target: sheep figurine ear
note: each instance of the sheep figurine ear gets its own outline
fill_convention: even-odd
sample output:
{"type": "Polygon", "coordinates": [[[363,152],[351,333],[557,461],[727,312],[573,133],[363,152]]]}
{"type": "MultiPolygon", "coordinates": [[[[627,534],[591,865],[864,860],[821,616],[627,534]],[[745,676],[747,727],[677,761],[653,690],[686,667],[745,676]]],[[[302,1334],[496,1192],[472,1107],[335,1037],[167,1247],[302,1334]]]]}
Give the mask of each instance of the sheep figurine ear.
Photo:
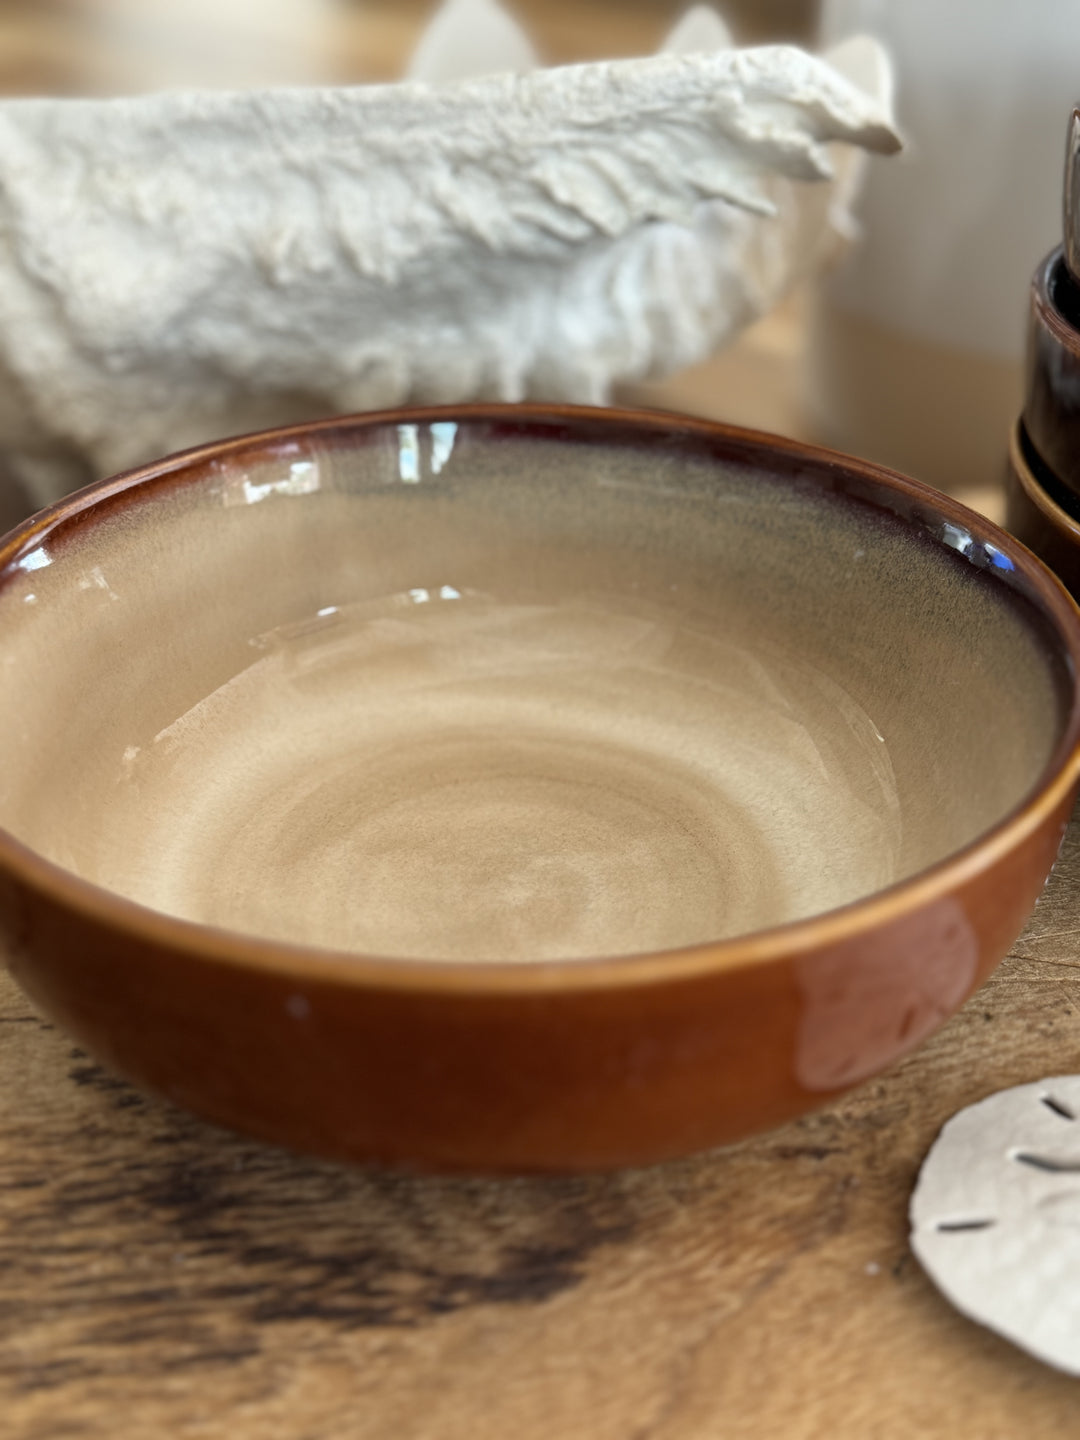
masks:
{"type": "MultiPolygon", "coordinates": [[[[888,113],[892,113],[894,101],[894,74],[888,55],[879,42],[869,36],[855,35],[824,52],[823,58],[834,70],[875,101],[888,113]]],[[[843,243],[858,239],[861,229],[852,212],[863,179],[867,158],[864,153],[849,147],[836,147],[832,159],[834,176],[828,212],[829,224],[843,243]]]]}
{"type": "Polygon", "coordinates": [[[699,4],[686,11],[667,36],[660,48],[660,53],[683,54],[708,53],[730,48],[733,44],[731,33],[718,12],[709,5],[699,4]]]}
{"type": "Polygon", "coordinates": [[[518,22],[493,0],[444,0],[422,35],[413,53],[406,71],[406,79],[437,83],[461,80],[499,72],[524,73],[536,68],[539,61],[530,39],[518,22]]]}
{"type": "Polygon", "coordinates": [[[324,414],[403,404],[536,399],[605,403],[615,382],[668,373],[701,359],[762,312],[821,258],[838,146],[890,152],[899,146],[887,107],[822,60],[789,46],[648,57],[438,83],[231,93],[169,92],[118,100],[0,100],[0,446],[42,503],[73,483],[219,436],[324,414]]]}

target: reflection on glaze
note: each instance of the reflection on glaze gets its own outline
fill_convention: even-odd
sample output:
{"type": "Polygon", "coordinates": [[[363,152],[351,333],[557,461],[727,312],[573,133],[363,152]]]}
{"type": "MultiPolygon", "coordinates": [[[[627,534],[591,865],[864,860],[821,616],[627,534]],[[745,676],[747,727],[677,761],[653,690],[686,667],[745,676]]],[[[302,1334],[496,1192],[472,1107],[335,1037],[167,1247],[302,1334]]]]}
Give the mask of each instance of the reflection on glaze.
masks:
{"type": "Polygon", "coordinates": [[[277,479],[255,481],[243,474],[228,482],[224,491],[225,506],[250,505],[262,502],[273,495],[294,496],[312,494],[319,490],[321,483],[318,462],[312,458],[291,463],[287,474],[277,479]]]}
{"type": "Polygon", "coordinates": [[[955,1011],[974,984],[979,958],[978,938],[961,904],[950,896],[883,931],[871,955],[860,938],[799,963],[797,971],[804,1002],[796,1059],[796,1077],[809,1091],[824,1092],[859,1083],[911,1050],[955,1011]]]}
{"type": "Polygon", "coordinates": [[[77,580],[77,588],[84,591],[94,589],[104,591],[112,601],[119,601],[120,597],[111,585],[100,566],[95,565],[77,580]]]}
{"type": "Polygon", "coordinates": [[[435,422],[430,425],[432,440],[432,448],[431,467],[434,474],[439,474],[447,463],[452,454],[458,428],[456,422],[435,422]]]}
{"type": "Polygon", "coordinates": [[[404,483],[418,483],[420,479],[419,427],[415,424],[402,424],[397,427],[399,439],[399,476],[404,483]]]}
{"type": "Polygon", "coordinates": [[[664,948],[731,935],[828,909],[891,883],[901,846],[899,808],[888,750],[872,721],[833,681],[793,653],[698,632],[657,607],[600,598],[523,605],[436,583],[372,605],[325,607],[309,620],[257,637],[253,663],[125,759],[117,780],[119,802],[91,878],[162,910],[252,933],[388,955],[438,958],[535,960],[664,948]]]}
{"type": "Polygon", "coordinates": [[[430,433],[430,470],[433,475],[439,475],[452,456],[458,428],[456,422],[435,422],[424,426],[410,423],[397,425],[398,441],[398,472],[400,480],[407,484],[419,484],[423,477],[423,450],[422,437],[430,433]]]}
{"type": "Polygon", "coordinates": [[[14,568],[29,572],[49,566],[53,562],[45,545],[40,545],[29,551],[16,562],[14,568]]]}
{"type": "Polygon", "coordinates": [[[942,521],[940,529],[940,537],[946,545],[955,550],[980,568],[992,567],[1004,571],[1013,571],[1015,567],[1012,559],[991,542],[981,542],[965,527],[942,521]]]}

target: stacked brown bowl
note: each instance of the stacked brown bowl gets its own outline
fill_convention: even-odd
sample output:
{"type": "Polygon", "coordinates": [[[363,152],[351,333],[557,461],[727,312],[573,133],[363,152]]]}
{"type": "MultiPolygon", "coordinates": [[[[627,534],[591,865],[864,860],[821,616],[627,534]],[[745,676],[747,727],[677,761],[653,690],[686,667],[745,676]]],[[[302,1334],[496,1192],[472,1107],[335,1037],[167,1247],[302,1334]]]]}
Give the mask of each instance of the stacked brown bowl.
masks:
{"type": "Polygon", "coordinates": [[[1055,249],[1036,270],[1031,286],[1028,329],[1026,395],[1023,414],[1011,437],[1007,486],[1007,527],[1045,561],[1058,574],[1074,595],[1080,595],[1080,285],[1069,271],[1063,246],[1055,249]]]}

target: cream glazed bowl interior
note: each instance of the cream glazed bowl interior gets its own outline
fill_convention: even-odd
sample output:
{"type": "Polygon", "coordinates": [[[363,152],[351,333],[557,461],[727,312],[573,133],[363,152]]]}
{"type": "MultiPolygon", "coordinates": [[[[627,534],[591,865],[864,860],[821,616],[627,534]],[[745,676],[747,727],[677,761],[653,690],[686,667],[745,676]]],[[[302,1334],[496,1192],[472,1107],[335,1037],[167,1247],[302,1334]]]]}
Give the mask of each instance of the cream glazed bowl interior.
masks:
{"type": "Polygon", "coordinates": [[[879,1069],[916,1043],[958,1005],[1014,940],[1053,859],[1076,782],[1078,620],[1070,600],[1022,546],[950,500],[866,463],[705,423],[611,411],[493,407],[347,418],[219,443],[90,488],[20,527],[0,548],[0,917],[9,965],[33,998],[118,1069],[211,1117],[307,1149],[354,1159],[489,1170],[560,1169],[637,1162],[706,1146],[787,1117],[879,1069]]]}

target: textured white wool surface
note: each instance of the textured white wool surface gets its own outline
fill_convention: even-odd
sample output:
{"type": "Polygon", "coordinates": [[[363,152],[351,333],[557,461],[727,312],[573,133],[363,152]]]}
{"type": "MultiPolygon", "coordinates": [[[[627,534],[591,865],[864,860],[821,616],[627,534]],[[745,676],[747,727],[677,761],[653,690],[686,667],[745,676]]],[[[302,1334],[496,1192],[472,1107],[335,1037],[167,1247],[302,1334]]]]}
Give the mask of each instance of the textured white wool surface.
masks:
{"type": "Polygon", "coordinates": [[[106,473],[207,438],[326,413],[468,399],[604,401],[612,382],[666,372],[698,360],[773,302],[795,273],[813,266],[831,229],[827,199],[809,216],[797,204],[798,182],[830,177],[830,141],[890,151],[896,145],[886,107],[824,61],[788,46],[651,58],[491,76],[450,84],[233,93],[170,93],[109,101],[15,100],[0,104],[0,443],[41,499],[92,473],[106,473]]]}

